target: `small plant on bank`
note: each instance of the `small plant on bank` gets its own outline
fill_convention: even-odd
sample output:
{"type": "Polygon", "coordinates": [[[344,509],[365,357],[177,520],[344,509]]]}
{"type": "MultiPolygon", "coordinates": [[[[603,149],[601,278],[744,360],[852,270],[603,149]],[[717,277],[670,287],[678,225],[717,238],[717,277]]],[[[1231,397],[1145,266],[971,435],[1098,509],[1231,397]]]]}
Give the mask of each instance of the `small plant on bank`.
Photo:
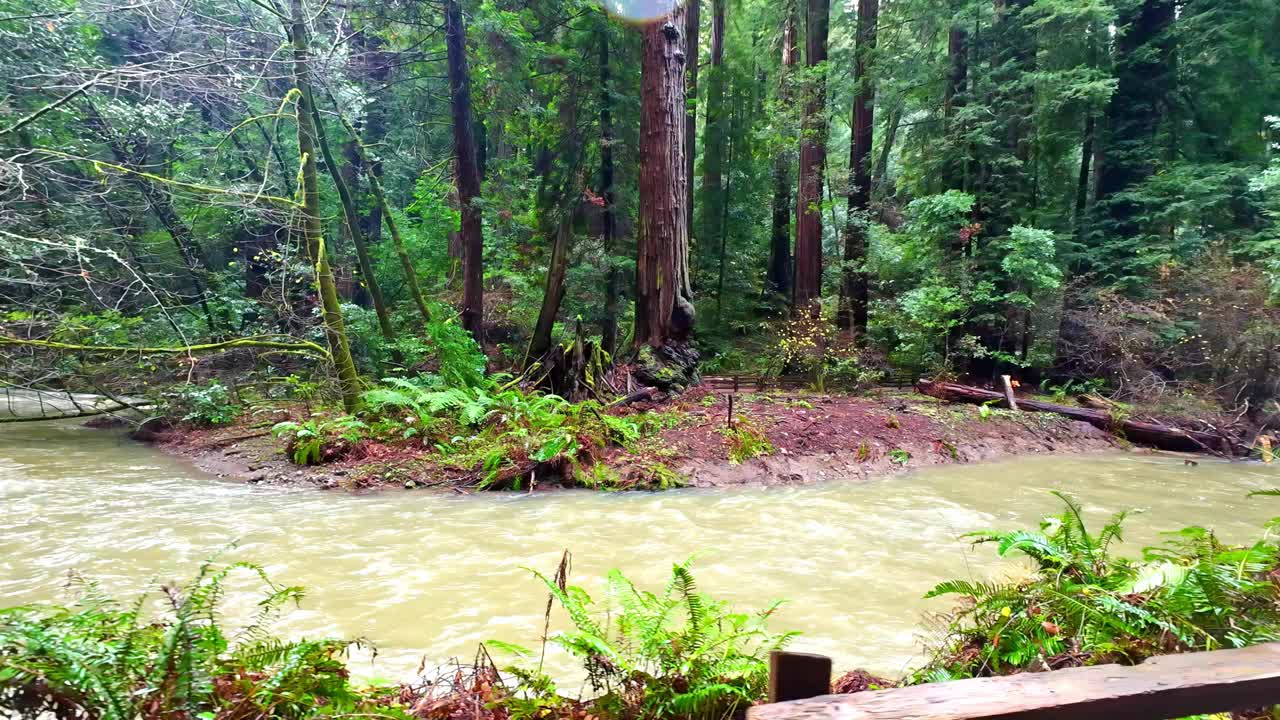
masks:
{"type": "Polygon", "coordinates": [[[569,616],[573,628],[550,639],[583,662],[591,689],[600,695],[591,703],[597,715],[614,718],[668,718],[678,720],[724,720],[762,697],[768,681],[768,652],[783,648],[796,633],[772,634],[766,623],[781,603],[774,603],[754,614],[733,612],[725,603],[698,592],[687,562],[673,566],[670,578],[661,594],[638,589],[616,569],[607,574],[608,608],[601,608],[583,589],[537,574],[569,616]]]}
{"type": "Polygon", "coordinates": [[[183,413],[180,420],[201,426],[209,427],[232,424],[241,412],[241,407],[233,400],[231,391],[220,382],[211,381],[207,386],[185,385],[169,395],[171,410],[175,413],[183,413]]]}
{"type": "Polygon", "coordinates": [[[731,464],[738,465],[745,461],[756,457],[772,455],[775,449],[763,432],[747,420],[738,417],[732,425],[719,428],[718,432],[725,437],[728,459],[731,464]]]}
{"type": "Polygon", "coordinates": [[[287,421],[276,424],[272,429],[274,436],[286,438],[285,451],[295,465],[313,465],[337,459],[357,443],[364,439],[369,428],[367,424],[350,416],[340,416],[332,419],[317,417],[301,422],[287,421]]]}
{"type": "Polygon", "coordinates": [[[889,451],[888,456],[893,463],[904,466],[908,464],[912,456],[910,452],[901,448],[895,448],[889,451]]]}

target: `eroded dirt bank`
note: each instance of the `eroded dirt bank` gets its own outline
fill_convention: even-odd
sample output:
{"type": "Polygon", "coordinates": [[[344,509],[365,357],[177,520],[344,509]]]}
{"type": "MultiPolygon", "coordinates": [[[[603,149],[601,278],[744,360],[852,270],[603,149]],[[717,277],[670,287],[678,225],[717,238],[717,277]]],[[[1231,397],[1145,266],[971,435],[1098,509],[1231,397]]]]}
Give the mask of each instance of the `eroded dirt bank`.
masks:
{"type": "MultiPolygon", "coordinates": [[[[796,484],[863,479],[933,465],[980,462],[1027,454],[1094,452],[1122,448],[1122,442],[1087,424],[1048,414],[1017,413],[944,403],[913,392],[885,390],[858,396],[788,393],[738,394],[733,402],[734,427],[764,442],[745,456],[729,427],[728,396],[697,389],[669,402],[632,407],[626,413],[663,413],[670,427],[627,448],[609,447],[596,460],[622,479],[650,480],[658,473],[671,484],[705,487],[796,484]]],[[[434,450],[367,442],[340,462],[303,468],[289,463],[269,427],[287,416],[287,410],[268,415],[258,414],[233,427],[214,429],[177,428],[154,438],[164,451],[189,458],[204,471],[249,482],[314,484],[319,487],[358,490],[392,486],[464,492],[475,471],[440,463],[434,450]]],[[[562,487],[559,477],[534,475],[532,485],[539,490],[562,487]]]]}

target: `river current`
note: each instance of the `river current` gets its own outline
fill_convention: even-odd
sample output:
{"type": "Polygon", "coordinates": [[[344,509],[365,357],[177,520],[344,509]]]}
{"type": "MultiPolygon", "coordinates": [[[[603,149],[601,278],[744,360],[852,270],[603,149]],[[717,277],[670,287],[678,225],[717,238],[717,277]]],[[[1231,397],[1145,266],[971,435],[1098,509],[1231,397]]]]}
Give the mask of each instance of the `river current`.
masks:
{"type": "MultiPolygon", "coordinates": [[[[494,639],[537,647],[547,596],[528,567],[552,573],[564,548],[574,553],[571,580],[596,594],[607,569],[618,567],[640,585],[660,589],[672,563],[695,555],[694,572],[701,589],[747,610],[785,598],[772,627],[803,632],[792,649],[832,654],[838,668],[864,667],[891,677],[918,660],[922,616],[947,609],[948,602],[921,598],[936,583],[952,577],[1001,577],[1026,572],[1019,562],[999,559],[991,546],[970,547],[960,535],[985,528],[1031,527],[1061,505],[1048,491],[1062,489],[1079,497],[1098,526],[1110,512],[1127,508],[1145,511],[1129,520],[1125,549],[1133,552],[1188,524],[1206,525],[1233,542],[1254,540],[1266,519],[1280,514],[1280,499],[1244,497],[1251,490],[1280,486],[1280,468],[1207,460],[1188,467],[1181,458],[1136,454],[1035,457],[986,465],[945,467],[877,480],[792,487],[606,494],[585,492],[449,495],[405,491],[355,495],[304,488],[257,486],[216,478],[112,432],[61,422],[0,425],[0,606],[68,600],[68,572],[77,571],[126,599],[157,583],[189,579],[199,562],[216,554],[263,564],[276,582],[307,587],[307,597],[278,626],[287,635],[366,637],[378,647],[377,660],[361,657],[355,670],[365,677],[405,679],[419,666],[473,657],[477,643],[494,639]]],[[[547,669],[567,680],[576,676],[567,657],[551,652],[547,669]]],[[[229,595],[230,613],[247,612],[257,597],[245,589],[229,595]]],[[[556,614],[551,629],[564,627],[565,618],[556,614]]]]}

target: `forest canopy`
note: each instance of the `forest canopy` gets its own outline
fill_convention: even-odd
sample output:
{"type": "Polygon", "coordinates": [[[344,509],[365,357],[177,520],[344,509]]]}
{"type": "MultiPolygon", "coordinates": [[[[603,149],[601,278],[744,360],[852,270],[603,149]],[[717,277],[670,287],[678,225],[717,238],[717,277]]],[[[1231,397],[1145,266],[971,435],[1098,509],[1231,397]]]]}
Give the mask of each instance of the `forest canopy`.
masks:
{"type": "Polygon", "coordinates": [[[352,411],[369,378],[432,371],[464,384],[476,371],[473,341],[489,371],[549,370],[585,346],[593,362],[634,362],[644,382],[678,389],[705,373],[804,374],[858,386],[895,372],[1104,383],[1120,397],[1198,396],[1248,412],[1275,412],[1280,345],[1280,5],[1270,0],[728,0],[631,3],[585,0],[129,0],[0,0],[0,349],[9,386],[133,392],[153,383],[196,380],[216,364],[264,364],[274,376],[313,374],[352,411]]]}

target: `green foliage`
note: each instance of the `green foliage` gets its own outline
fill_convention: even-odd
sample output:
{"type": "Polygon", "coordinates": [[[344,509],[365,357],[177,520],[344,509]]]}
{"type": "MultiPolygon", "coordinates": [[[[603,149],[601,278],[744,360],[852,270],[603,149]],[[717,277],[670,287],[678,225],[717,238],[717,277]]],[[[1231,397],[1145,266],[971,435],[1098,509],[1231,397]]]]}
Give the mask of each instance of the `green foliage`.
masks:
{"type": "Polygon", "coordinates": [[[1171,652],[1238,647],[1280,638],[1280,609],[1274,603],[1274,587],[1268,574],[1276,568],[1280,553],[1270,538],[1247,546],[1225,546],[1209,531],[1194,526],[1175,534],[1165,544],[1145,550],[1141,561],[1115,556],[1110,547],[1121,539],[1126,513],[1117,513],[1094,535],[1085,525],[1082,505],[1067,495],[1056,493],[1066,510],[1043,520],[1038,531],[1019,530],[970,534],[975,543],[994,543],[1000,555],[1018,554],[1032,561],[1035,571],[1028,579],[1012,582],[947,581],[936,586],[926,597],[960,595],[965,601],[950,617],[934,661],[915,675],[917,681],[927,681],[938,675],[954,678],[1106,662],[1136,663],[1149,656],[1171,652]]]}
{"type": "Polygon", "coordinates": [[[720,427],[716,430],[725,438],[728,459],[731,464],[738,465],[747,460],[757,457],[772,455],[776,450],[765,434],[752,423],[744,418],[738,417],[731,426],[720,427]]]}
{"type": "Polygon", "coordinates": [[[287,421],[275,424],[272,429],[274,436],[286,438],[286,451],[292,462],[298,465],[313,465],[338,459],[355,444],[366,438],[369,425],[355,418],[346,415],[333,418],[318,416],[301,422],[287,421]]]}
{"type": "Polygon", "coordinates": [[[126,606],[106,597],[93,582],[75,578],[80,595],[71,607],[23,606],[0,610],[0,706],[18,712],[18,717],[95,718],[102,720],[131,720],[138,717],[267,717],[288,720],[370,712],[379,717],[399,717],[404,714],[392,706],[379,707],[349,683],[343,655],[352,642],[331,639],[284,641],[271,635],[271,624],[286,607],[302,599],[302,589],[274,584],[260,567],[246,563],[219,565],[208,561],[186,587],[166,586],[157,592],[163,612],[157,617],[145,609],[151,596],[145,595],[126,606]],[[224,585],[233,573],[247,574],[261,584],[263,596],[249,625],[233,630],[222,621],[219,605],[226,591],[224,585]]]}
{"type": "Polygon", "coordinates": [[[904,466],[908,464],[912,456],[909,451],[901,448],[895,448],[890,450],[888,456],[891,462],[904,466]]]}
{"type": "Polygon", "coordinates": [[[762,697],[768,677],[767,653],[784,647],[796,634],[771,634],[766,622],[779,606],[777,602],[754,614],[733,612],[726,604],[698,592],[688,563],[673,566],[670,580],[660,594],[636,588],[620,571],[612,570],[606,578],[609,604],[602,608],[582,587],[565,586],[535,572],[568,615],[573,628],[550,639],[582,662],[592,689],[600,694],[593,704],[604,716],[654,719],[721,720],[762,697]]]}
{"type": "Polygon", "coordinates": [[[220,382],[211,381],[206,385],[183,385],[173,392],[167,394],[170,409],[174,414],[182,413],[180,420],[203,426],[227,425],[235,421],[241,411],[241,407],[235,403],[230,390],[220,382]]]}

